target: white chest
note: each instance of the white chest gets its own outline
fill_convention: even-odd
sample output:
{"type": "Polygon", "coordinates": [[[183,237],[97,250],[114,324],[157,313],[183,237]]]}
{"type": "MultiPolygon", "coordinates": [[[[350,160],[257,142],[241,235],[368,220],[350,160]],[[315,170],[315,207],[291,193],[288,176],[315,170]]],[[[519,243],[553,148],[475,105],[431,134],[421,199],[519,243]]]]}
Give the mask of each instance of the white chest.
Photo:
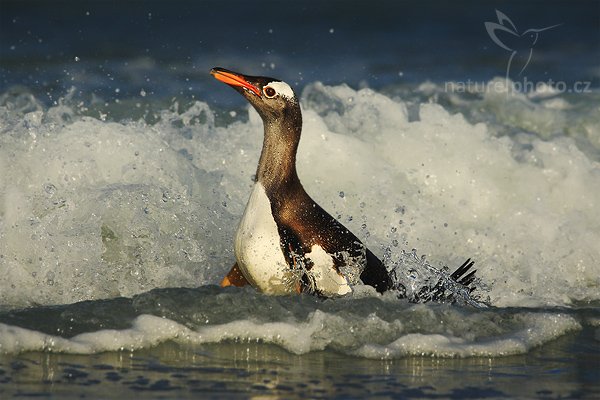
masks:
{"type": "Polygon", "coordinates": [[[314,283],[319,291],[325,295],[329,296],[336,295],[343,295],[351,292],[352,290],[349,285],[347,279],[335,270],[333,258],[328,254],[318,245],[313,245],[310,253],[305,254],[306,259],[311,261],[313,266],[309,273],[312,278],[314,283]]]}
{"type": "Polygon", "coordinates": [[[256,183],[250,197],[235,237],[235,254],[238,264],[244,275],[253,286],[268,294],[287,294],[293,292],[292,275],[281,249],[279,232],[271,210],[271,205],[262,184],[256,183]]]}
{"type": "MultiPolygon", "coordinates": [[[[292,270],[288,265],[281,247],[281,241],[277,225],[273,216],[270,202],[262,185],[259,181],[253,189],[235,237],[235,253],[237,262],[245,277],[255,287],[266,294],[289,294],[295,291],[299,280],[303,272],[292,270]]],[[[347,294],[352,291],[346,278],[338,273],[335,269],[332,257],[328,254],[318,245],[312,245],[311,252],[304,255],[312,265],[311,271],[303,271],[308,274],[311,281],[321,293],[327,296],[347,294]]]]}

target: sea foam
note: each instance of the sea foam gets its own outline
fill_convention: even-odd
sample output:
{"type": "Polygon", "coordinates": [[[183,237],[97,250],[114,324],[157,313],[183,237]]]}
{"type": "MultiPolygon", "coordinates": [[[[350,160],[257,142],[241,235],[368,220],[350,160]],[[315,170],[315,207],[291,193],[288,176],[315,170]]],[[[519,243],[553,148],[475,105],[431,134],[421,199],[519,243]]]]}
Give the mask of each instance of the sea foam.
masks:
{"type": "MultiPolygon", "coordinates": [[[[298,172],[307,191],[326,209],[357,234],[377,255],[387,254],[390,267],[401,261],[401,249],[415,249],[435,266],[458,267],[468,256],[475,259],[480,279],[490,288],[489,299],[496,306],[570,305],[574,301],[598,301],[600,268],[600,215],[596,211],[600,190],[599,164],[567,136],[548,136],[544,127],[531,126],[517,136],[499,135],[495,119],[473,124],[460,113],[453,114],[439,104],[424,103],[408,106],[403,100],[368,89],[354,90],[344,85],[331,87],[316,83],[306,87],[301,97],[305,125],[298,155],[298,172]]],[[[152,120],[112,120],[104,115],[82,115],[77,106],[62,103],[47,109],[25,93],[18,96],[3,96],[0,109],[0,304],[5,308],[77,302],[81,300],[131,296],[157,287],[200,286],[218,282],[233,262],[232,237],[250,191],[262,141],[262,121],[251,108],[247,117],[222,124],[214,110],[200,101],[184,107],[176,103],[156,114],[152,120]]],[[[531,106],[525,119],[548,114],[547,108],[522,95],[516,101],[531,106]]],[[[486,95],[487,103],[505,101],[486,95]]]]}
{"type": "Polygon", "coordinates": [[[364,358],[389,359],[417,355],[441,357],[503,356],[524,353],[570,331],[581,329],[581,324],[574,315],[558,311],[541,311],[524,309],[474,309],[445,304],[412,304],[393,295],[375,296],[366,289],[339,299],[319,300],[312,296],[286,297],[264,296],[250,289],[220,289],[216,287],[205,287],[198,289],[166,289],[150,291],[134,297],[130,304],[137,314],[125,327],[117,328],[114,321],[122,325],[126,314],[123,302],[109,301],[101,307],[95,302],[48,309],[40,308],[0,315],[4,323],[0,323],[0,353],[35,351],[87,354],[109,351],[131,352],[169,341],[192,347],[209,344],[244,343],[260,343],[276,345],[294,354],[304,354],[315,351],[332,350],[364,358]],[[65,332],[71,330],[74,334],[56,334],[58,330],[65,332]],[[79,325],[80,332],[72,331],[74,325],[79,325]],[[16,320],[23,327],[14,326],[16,320]],[[25,328],[32,323],[36,328],[25,328]]]}

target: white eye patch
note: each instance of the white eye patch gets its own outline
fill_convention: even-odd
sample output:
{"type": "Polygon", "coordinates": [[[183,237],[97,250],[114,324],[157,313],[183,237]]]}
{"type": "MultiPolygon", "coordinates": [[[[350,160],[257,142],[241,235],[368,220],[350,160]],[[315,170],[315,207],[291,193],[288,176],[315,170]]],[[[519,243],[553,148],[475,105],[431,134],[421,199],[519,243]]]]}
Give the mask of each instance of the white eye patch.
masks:
{"type": "Polygon", "coordinates": [[[277,93],[278,94],[291,100],[295,100],[295,96],[293,91],[292,89],[287,83],[278,81],[274,81],[269,83],[265,86],[272,87],[277,93]]]}

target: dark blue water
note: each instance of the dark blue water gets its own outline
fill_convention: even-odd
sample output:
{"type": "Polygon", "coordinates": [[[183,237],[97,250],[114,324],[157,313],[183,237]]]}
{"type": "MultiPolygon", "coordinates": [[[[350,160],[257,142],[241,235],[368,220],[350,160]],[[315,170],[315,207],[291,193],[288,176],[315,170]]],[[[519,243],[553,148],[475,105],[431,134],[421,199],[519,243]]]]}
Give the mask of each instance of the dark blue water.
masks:
{"type": "Polygon", "coordinates": [[[159,2],[111,1],[3,1],[0,23],[0,92],[15,85],[24,85],[47,102],[55,100],[72,86],[83,92],[82,96],[94,94],[105,99],[137,97],[141,89],[160,100],[174,96],[219,97],[223,92],[206,85],[209,69],[216,65],[267,75],[275,75],[300,86],[317,80],[329,84],[369,85],[375,88],[396,84],[474,80],[485,81],[504,74],[509,53],[495,44],[486,31],[484,21],[497,22],[496,8],[508,15],[519,32],[561,24],[556,28],[543,32],[534,47],[535,52],[527,70],[527,78],[533,81],[552,79],[568,82],[587,81],[598,87],[599,42],[598,1],[498,2],[463,1],[449,3],[430,1],[421,2],[301,1],[285,2],[267,1],[247,2],[181,1],[159,2]]]}

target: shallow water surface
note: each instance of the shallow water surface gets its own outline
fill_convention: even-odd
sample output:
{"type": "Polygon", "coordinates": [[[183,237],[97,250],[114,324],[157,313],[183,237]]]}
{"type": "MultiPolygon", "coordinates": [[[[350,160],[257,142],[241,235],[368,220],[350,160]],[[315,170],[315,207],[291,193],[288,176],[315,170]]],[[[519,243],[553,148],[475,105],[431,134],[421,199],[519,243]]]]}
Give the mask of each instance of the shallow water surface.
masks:
{"type": "Polygon", "coordinates": [[[558,398],[593,397],[600,394],[600,379],[598,338],[600,315],[597,308],[563,309],[486,309],[437,304],[411,304],[393,297],[375,298],[370,296],[322,301],[309,296],[276,298],[260,295],[250,289],[221,289],[216,286],[197,289],[160,289],[134,297],[11,311],[0,313],[0,393],[28,397],[76,398],[81,396],[102,397],[107,390],[114,397],[142,396],[151,398],[170,397],[187,398],[202,394],[214,397],[250,397],[259,396],[328,398],[335,397],[361,398],[366,396],[431,398],[534,397],[558,398]]]}
{"type": "Polygon", "coordinates": [[[105,397],[109,392],[111,397],[178,398],[193,398],[201,395],[216,398],[278,397],[285,398],[513,398],[593,398],[600,393],[597,346],[584,345],[592,342],[593,329],[585,329],[577,334],[561,338],[524,355],[495,358],[458,358],[408,357],[396,360],[370,360],[346,356],[337,352],[321,351],[299,356],[292,354],[272,345],[256,343],[232,343],[192,346],[182,346],[169,342],[153,349],[133,352],[113,352],[90,355],[74,355],[36,352],[0,358],[0,394],[28,398],[51,397],[62,398],[105,397]]]}

